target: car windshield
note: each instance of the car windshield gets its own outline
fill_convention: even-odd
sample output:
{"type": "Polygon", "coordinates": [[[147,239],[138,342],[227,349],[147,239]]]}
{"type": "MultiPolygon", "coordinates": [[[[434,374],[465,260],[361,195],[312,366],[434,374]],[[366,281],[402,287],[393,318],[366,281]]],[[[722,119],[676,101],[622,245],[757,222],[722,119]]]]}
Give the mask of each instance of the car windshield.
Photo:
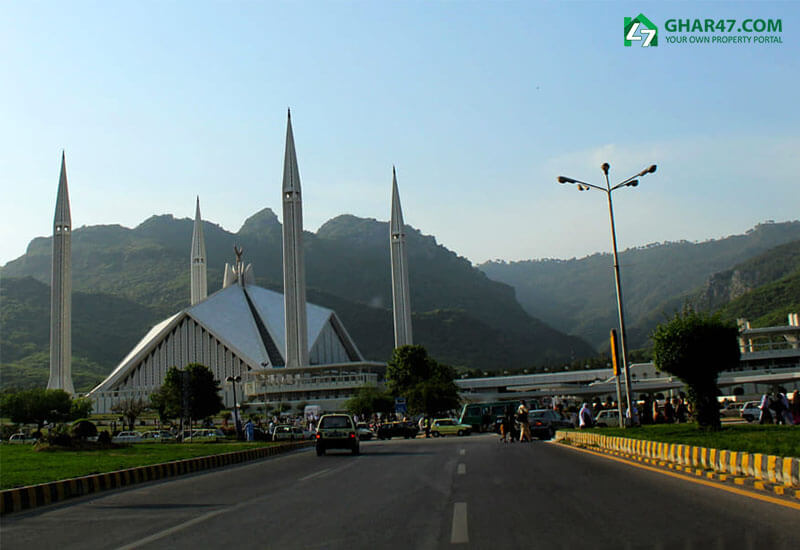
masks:
{"type": "Polygon", "coordinates": [[[339,416],[335,417],[327,417],[323,418],[319,426],[324,429],[342,429],[350,427],[350,420],[346,417],[342,417],[339,416]]]}

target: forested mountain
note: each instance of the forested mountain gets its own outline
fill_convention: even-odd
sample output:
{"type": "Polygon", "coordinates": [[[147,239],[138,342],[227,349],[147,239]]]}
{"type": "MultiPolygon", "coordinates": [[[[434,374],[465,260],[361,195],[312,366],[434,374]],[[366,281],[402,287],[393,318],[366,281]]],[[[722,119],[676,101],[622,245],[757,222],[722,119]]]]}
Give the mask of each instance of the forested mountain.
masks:
{"type": "MultiPolygon", "coordinates": [[[[154,215],[133,230],[119,226],[94,226],[75,229],[72,236],[74,306],[74,355],[94,372],[108,373],[153,323],[189,305],[189,254],[193,220],[154,215]],[[85,312],[87,331],[97,335],[93,342],[78,337],[78,324],[85,312]]],[[[407,226],[408,253],[415,342],[426,345],[433,356],[452,365],[490,370],[539,366],[594,355],[594,350],[581,338],[564,335],[525,313],[508,285],[492,281],[463,258],[437,244],[435,239],[407,226]]],[[[388,243],[388,223],[342,215],[323,225],[317,233],[303,233],[309,300],[336,310],[366,358],[386,361],[392,349],[391,282],[388,243]]],[[[49,336],[49,294],[51,238],[36,238],[30,243],[26,254],[4,266],[0,272],[3,299],[0,303],[2,382],[5,386],[19,380],[20,365],[39,365],[38,377],[46,382],[47,348],[49,336]]],[[[236,234],[211,223],[204,223],[210,293],[220,288],[225,261],[233,262],[233,244],[244,247],[244,262],[252,263],[258,284],[280,291],[282,287],[281,227],[274,213],[267,208],[250,217],[236,234]]]]}
{"type": "MultiPolygon", "coordinates": [[[[684,241],[673,243],[657,243],[620,252],[620,261],[630,348],[647,346],[649,334],[657,323],[687,302],[700,301],[700,290],[709,285],[709,278],[715,275],[724,279],[724,274],[738,264],[764,253],[767,258],[790,254],[791,247],[766,253],[777,246],[800,239],[800,222],[760,224],[745,234],[699,243],[684,241]]],[[[517,262],[488,262],[479,266],[490,278],[509,284],[515,288],[518,300],[531,315],[545,320],[559,330],[583,337],[599,348],[606,346],[609,329],[618,325],[612,258],[610,254],[596,254],[581,259],[561,260],[536,260],[517,262]]],[[[732,280],[728,291],[721,290],[718,297],[708,296],[704,307],[718,309],[731,298],[735,298],[737,288],[747,288],[732,280]]],[[[767,279],[771,276],[763,269],[761,274],[750,274],[754,281],[767,279]]],[[[776,264],[768,269],[777,274],[782,268],[776,264]]]]}

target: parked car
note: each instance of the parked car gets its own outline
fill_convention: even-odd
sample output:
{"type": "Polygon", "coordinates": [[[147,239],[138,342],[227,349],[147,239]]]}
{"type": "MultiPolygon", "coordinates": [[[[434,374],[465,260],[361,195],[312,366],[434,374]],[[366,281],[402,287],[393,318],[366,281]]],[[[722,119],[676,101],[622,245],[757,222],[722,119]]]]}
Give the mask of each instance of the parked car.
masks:
{"type": "Polygon", "coordinates": [[[170,441],[175,439],[175,435],[168,431],[164,430],[153,430],[155,431],[142,432],[140,435],[143,441],[148,441],[159,442],[170,441]]]}
{"type": "Polygon", "coordinates": [[[599,427],[619,427],[619,411],[616,409],[607,409],[599,412],[594,420],[594,426],[599,427]]]}
{"type": "Polygon", "coordinates": [[[741,402],[734,402],[730,403],[720,410],[720,415],[723,417],[732,417],[737,418],[741,417],[741,414],[745,403],[741,402]]]}
{"type": "Polygon", "coordinates": [[[750,422],[754,422],[758,420],[761,412],[758,401],[750,401],[745,403],[741,410],[741,417],[750,422]]]}
{"type": "Polygon", "coordinates": [[[367,441],[377,437],[376,432],[371,429],[368,424],[363,422],[359,422],[356,427],[357,427],[358,434],[360,441],[367,441]]]}
{"type": "Polygon", "coordinates": [[[380,425],[377,431],[377,435],[379,439],[390,439],[393,437],[403,437],[407,439],[416,437],[419,430],[415,424],[411,422],[390,422],[380,425]]]}
{"type": "Polygon", "coordinates": [[[191,438],[195,440],[206,441],[216,441],[219,439],[224,439],[224,434],[221,430],[217,429],[197,429],[192,432],[191,438]]]}
{"type": "Polygon", "coordinates": [[[27,434],[19,432],[21,433],[16,433],[10,436],[8,442],[18,444],[26,444],[35,443],[37,440],[37,438],[27,434]]]}
{"type": "Polygon", "coordinates": [[[542,439],[553,439],[556,429],[565,428],[573,428],[572,422],[565,416],[559,412],[549,409],[537,409],[529,412],[529,423],[532,436],[542,439]]]}
{"type": "Polygon", "coordinates": [[[139,432],[133,431],[123,431],[112,437],[112,443],[129,443],[138,442],[142,441],[142,436],[139,432]]]}
{"type": "Polygon", "coordinates": [[[438,437],[448,435],[455,435],[462,436],[469,435],[472,430],[472,426],[468,424],[460,424],[457,420],[449,418],[445,418],[441,419],[434,419],[431,425],[431,433],[434,437],[438,437]]]}
{"type": "Polygon", "coordinates": [[[291,441],[304,439],[303,430],[299,427],[294,426],[287,424],[276,426],[274,431],[272,441],[291,441]]]}
{"type": "Polygon", "coordinates": [[[358,455],[360,451],[357,429],[352,419],[349,415],[339,414],[330,414],[321,416],[316,434],[316,450],[317,456],[321,456],[325,454],[327,450],[332,448],[347,449],[351,450],[352,454],[358,455]]]}

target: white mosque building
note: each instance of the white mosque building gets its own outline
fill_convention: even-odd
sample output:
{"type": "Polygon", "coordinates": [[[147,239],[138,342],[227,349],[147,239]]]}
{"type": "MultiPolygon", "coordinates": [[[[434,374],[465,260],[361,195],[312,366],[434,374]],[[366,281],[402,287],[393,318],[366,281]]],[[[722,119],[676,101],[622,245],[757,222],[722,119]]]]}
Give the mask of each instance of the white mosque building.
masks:
{"type": "MultiPolygon", "coordinates": [[[[243,264],[241,248],[235,248],[236,263],[225,266],[223,288],[207,297],[206,256],[198,198],[190,255],[191,305],[153,327],[102,383],[89,392],[96,413],[107,413],[115,403],[127,398],[147,399],[162,383],[168,369],[174,366],[182,368],[194,362],[206,365],[223,384],[223,401],[228,408],[235,405],[232,385],[223,382],[229,377],[241,377],[241,394],[237,388],[239,402],[248,401],[252,405],[288,403],[293,407],[302,402],[318,405],[325,411],[341,410],[345,401],[361,386],[382,384],[385,363],[366,361],[334,311],[306,302],[304,264],[302,249],[302,197],[290,114],[287,129],[282,192],[283,212],[284,295],[255,285],[253,266],[243,264]]],[[[408,304],[408,273],[403,261],[403,268],[393,270],[393,291],[402,296],[394,306],[403,313],[394,320],[404,326],[405,341],[410,342],[410,308],[408,304]]],[[[396,184],[393,180],[393,216],[400,215],[396,184]]],[[[398,231],[396,227],[390,240],[397,249],[398,231]]],[[[393,264],[396,256],[405,259],[405,252],[393,250],[393,264]]]]}

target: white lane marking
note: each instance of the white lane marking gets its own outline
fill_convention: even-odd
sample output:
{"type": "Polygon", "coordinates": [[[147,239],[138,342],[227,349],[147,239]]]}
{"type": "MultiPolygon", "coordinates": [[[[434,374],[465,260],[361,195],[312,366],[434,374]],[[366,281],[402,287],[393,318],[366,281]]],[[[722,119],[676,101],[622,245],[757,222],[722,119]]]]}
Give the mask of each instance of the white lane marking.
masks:
{"type": "Polygon", "coordinates": [[[459,463],[457,469],[457,473],[460,475],[465,475],[466,473],[466,465],[463,463],[459,463]]]}
{"type": "Polygon", "coordinates": [[[452,526],[451,533],[451,543],[456,544],[469,543],[467,520],[467,504],[463,502],[454,503],[452,526]]]}
{"type": "Polygon", "coordinates": [[[324,474],[330,471],[330,467],[325,469],[321,470],[308,475],[298,479],[298,481],[305,481],[324,474]]]}
{"type": "Polygon", "coordinates": [[[462,448],[462,449],[459,450],[459,455],[464,456],[466,454],[466,450],[462,448]]]}
{"type": "Polygon", "coordinates": [[[119,547],[118,550],[131,550],[150,543],[164,538],[184,529],[207,520],[213,517],[231,510],[230,508],[225,508],[227,509],[216,510],[174,526],[124,546],[119,547]]]}

